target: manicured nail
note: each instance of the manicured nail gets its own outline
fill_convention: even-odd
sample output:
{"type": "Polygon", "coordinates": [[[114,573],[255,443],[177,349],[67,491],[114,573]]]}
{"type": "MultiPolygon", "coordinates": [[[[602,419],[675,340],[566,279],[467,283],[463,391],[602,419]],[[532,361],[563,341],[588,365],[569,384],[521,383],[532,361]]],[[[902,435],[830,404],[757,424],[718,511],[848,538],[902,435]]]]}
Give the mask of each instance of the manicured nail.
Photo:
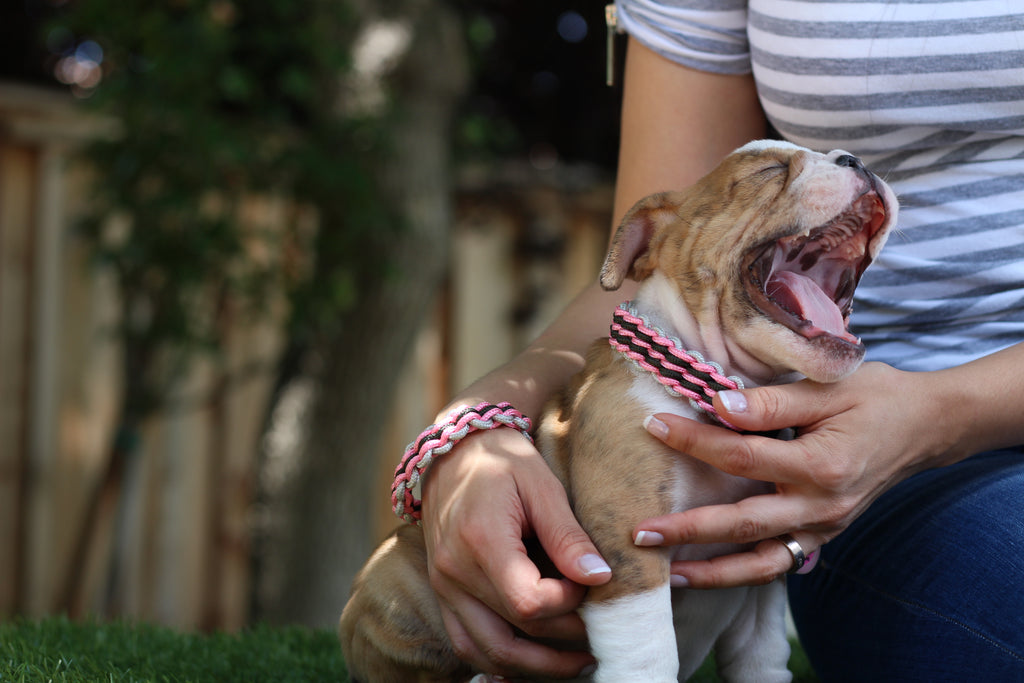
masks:
{"type": "Polygon", "coordinates": [[[640,530],[636,535],[634,539],[635,546],[659,546],[663,544],[665,540],[663,534],[653,531],[640,530]]]}
{"type": "Polygon", "coordinates": [[[744,395],[738,391],[727,390],[717,393],[720,399],[727,412],[734,414],[746,412],[748,407],[747,401],[744,395]]]}
{"type": "Polygon", "coordinates": [[[600,556],[593,554],[588,554],[583,556],[579,559],[578,564],[585,576],[592,576],[602,574],[611,573],[611,569],[607,564],[600,556]]]}
{"type": "Polygon", "coordinates": [[[652,415],[645,418],[643,425],[646,430],[652,435],[659,439],[665,439],[668,435],[668,426],[663,422],[652,415]]]}
{"type": "Polygon", "coordinates": [[[689,586],[688,580],[684,577],[679,575],[671,574],[670,577],[670,586],[674,588],[685,588],[689,586]]]}
{"type": "Polygon", "coordinates": [[[817,564],[819,557],[818,551],[813,551],[807,554],[806,560],[804,564],[795,574],[802,575],[811,572],[817,564]]]}

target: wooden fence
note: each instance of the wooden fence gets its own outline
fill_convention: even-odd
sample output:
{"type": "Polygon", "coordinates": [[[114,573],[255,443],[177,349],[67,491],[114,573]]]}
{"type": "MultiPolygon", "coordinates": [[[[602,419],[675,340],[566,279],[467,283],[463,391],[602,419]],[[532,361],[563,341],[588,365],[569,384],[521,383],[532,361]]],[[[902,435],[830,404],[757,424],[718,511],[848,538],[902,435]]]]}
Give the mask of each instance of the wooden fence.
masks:
{"type": "MultiPolygon", "coordinates": [[[[53,92],[0,83],[0,618],[16,613],[38,616],[66,608],[85,615],[107,604],[107,615],[144,619],[183,628],[238,628],[246,623],[251,587],[250,539],[261,434],[277,356],[285,339],[277,326],[233,321],[228,332],[229,348],[223,363],[199,362],[186,380],[186,401],[153,417],[143,427],[139,454],[123,472],[138,493],[121,501],[125,523],[102,538],[90,538],[84,556],[75,556],[87,503],[102,477],[119,407],[120,350],[111,332],[118,310],[115,284],[91,264],[84,245],[75,238],[72,221],[85,202],[85,172],[72,161],[75,147],[97,132],[97,124],[82,118],[69,98],[53,92]],[[120,574],[111,578],[107,570],[112,557],[119,558],[120,574]]],[[[387,480],[402,448],[448,393],[508,358],[536,333],[595,273],[606,243],[610,211],[609,187],[585,171],[558,168],[543,172],[511,165],[465,175],[458,196],[450,284],[440,298],[433,324],[423,330],[404,376],[417,390],[400,392],[380,458],[380,514],[372,534],[379,536],[394,525],[386,504],[387,480]]],[[[270,226],[286,219],[287,206],[270,200],[254,200],[249,208],[254,220],[270,226]]]]}

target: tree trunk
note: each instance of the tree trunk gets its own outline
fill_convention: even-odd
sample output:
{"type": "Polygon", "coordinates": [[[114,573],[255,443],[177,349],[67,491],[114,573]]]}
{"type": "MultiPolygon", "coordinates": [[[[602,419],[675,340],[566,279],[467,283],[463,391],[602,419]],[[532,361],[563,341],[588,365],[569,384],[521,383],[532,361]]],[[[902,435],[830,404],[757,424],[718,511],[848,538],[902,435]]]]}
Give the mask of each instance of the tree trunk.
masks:
{"type": "Polygon", "coordinates": [[[289,444],[272,446],[271,460],[287,463],[283,484],[272,498],[269,527],[263,543],[258,617],[274,622],[300,623],[317,627],[336,625],[353,577],[372,549],[370,501],[387,493],[373,487],[376,455],[401,367],[444,279],[451,221],[450,128],[457,99],[466,84],[466,62],[458,19],[441,0],[405,0],[389,4],[398,14],[386,18],[411,31],[411,41],[389,81],[398,114],[391,127],[389,153],[376,170],[386,198],[400,208],[405,221],[400,237],[390,246],[393,274],[382,275],[374,284],[360,288],[358,304],[345,315],[339,334],[312,350],[306,370],[284,393],[278,407],[290,412],[299,433],[289,444]]]}

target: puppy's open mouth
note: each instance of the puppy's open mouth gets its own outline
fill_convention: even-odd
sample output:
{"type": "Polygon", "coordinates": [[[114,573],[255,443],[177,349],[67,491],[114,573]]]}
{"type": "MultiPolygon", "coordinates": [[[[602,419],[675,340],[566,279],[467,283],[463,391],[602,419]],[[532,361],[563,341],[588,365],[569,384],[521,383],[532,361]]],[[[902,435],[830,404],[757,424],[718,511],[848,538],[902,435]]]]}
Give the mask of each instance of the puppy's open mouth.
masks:
{"type": "Polygon", "coordinates": [[[863,272],[871,262],[877,249],[872,249],[872,244],[886,218],[885,204],[875,190],[871,189],[853,202],[847,210],[828,223],[812,230],[806,235],[794,234],[760,245],[747,254],[744,261],[746,287],[755,305],[766,315],[809,339],[826,336],[860,347],[860,340],[849,332],[848,326],[854,291],[863,272]]]}

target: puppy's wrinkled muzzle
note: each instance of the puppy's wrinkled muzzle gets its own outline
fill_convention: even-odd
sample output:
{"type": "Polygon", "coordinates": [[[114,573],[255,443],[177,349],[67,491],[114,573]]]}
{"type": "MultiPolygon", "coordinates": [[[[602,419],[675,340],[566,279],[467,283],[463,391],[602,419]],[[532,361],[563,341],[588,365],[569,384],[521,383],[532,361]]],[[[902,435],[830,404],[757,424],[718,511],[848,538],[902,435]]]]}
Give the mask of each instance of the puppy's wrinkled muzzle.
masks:
{"type": "Polygon", "coordinates": [[[860,340],[849,332],[848,325],[854,291],[862,274],[878,253],[882,227],[886,221],[886,205],[872,183],[868,183],[866,191],[850,205],[848,209],[828,223],[803,234],[791,234],[755,247],[746,257],[746,286],[753,302],[763,313],[808,339],[826,336],[836,341],[860,347],[860,340]]]}

